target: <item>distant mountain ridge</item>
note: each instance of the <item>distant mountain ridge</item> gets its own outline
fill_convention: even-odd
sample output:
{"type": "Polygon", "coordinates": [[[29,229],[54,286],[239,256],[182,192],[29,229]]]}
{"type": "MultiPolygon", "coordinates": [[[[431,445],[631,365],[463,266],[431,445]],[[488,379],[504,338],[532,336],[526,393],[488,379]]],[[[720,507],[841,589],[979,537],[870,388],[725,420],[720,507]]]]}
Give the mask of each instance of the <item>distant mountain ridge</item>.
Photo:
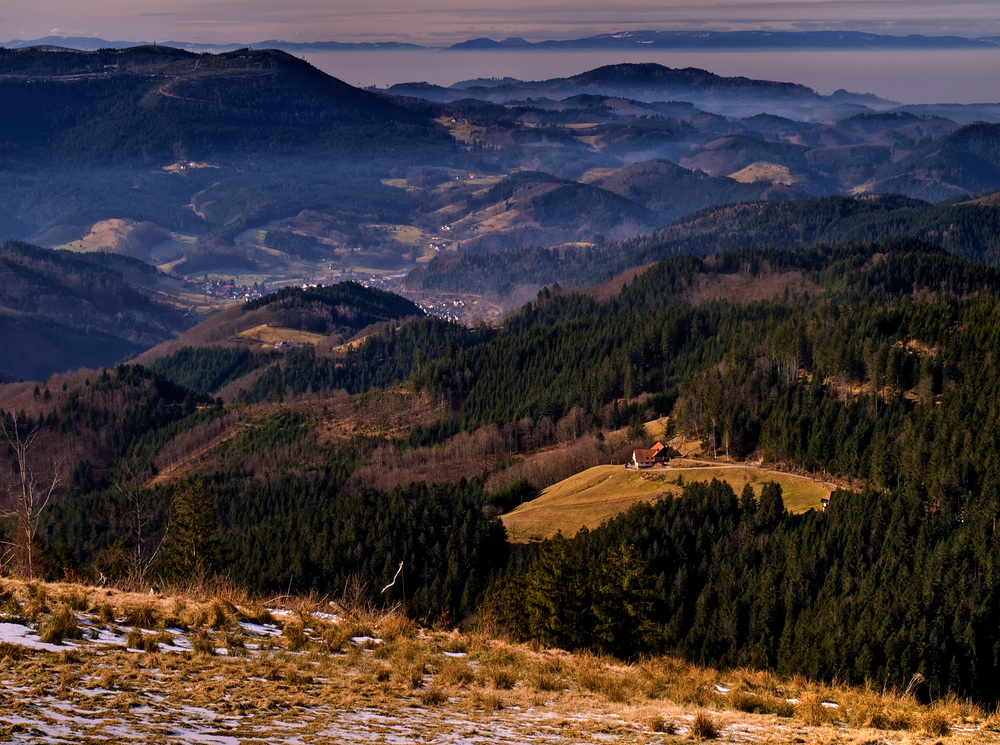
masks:
{"type": "Polygon", "coordinates": [[[737,76],[725,77],[696,67],[674,68],[651,62],[606,65],[569,77],[530,81],[507,78],[462,81],[448,87],[416,83],[396,84],[385,90],[389,94],[423,99],[440,103],[451,103],[465,99],[473,99],[498,104],[538,105],[540,99],[560,100],[580,96],[598,96],[622,98],[645,103],[676,101],[689,102],[706,111],[736,118],[769,113],[803,121],[843,119],[854,114],[889,108],[899,104],[868,93],[852,93],[842,89],[826,96],[805,85],[737,76]]]}
{"type": "Polygon", "coordinates": [[[195,51],[229,51],[247,47],[257,49],[272,48],[290,52],[395,50],[404,49],[492,50],[496,51],[610,49],[843,49],[987,49],[1000,47],[1000,36],[972,38],[952,35],[938,36],[912,35],[900,36],[854,31],[712,31],[708,30],[682,31],[631,30],[572,39],[555,39],[533,42],[517,37],[495,40],[483,37],[470,39],[447,46],[433,46],[394,41],[360,42],[319,41],[315,42],[296,42],[274,39],[250,43],[196,43],[181,41],[111,41],[94,37],[74,37],[48,36],[31,40],[14,39],[0,44],[5,47],[59,46],[85,50],[126,47],[156,43],[195,51]]]}

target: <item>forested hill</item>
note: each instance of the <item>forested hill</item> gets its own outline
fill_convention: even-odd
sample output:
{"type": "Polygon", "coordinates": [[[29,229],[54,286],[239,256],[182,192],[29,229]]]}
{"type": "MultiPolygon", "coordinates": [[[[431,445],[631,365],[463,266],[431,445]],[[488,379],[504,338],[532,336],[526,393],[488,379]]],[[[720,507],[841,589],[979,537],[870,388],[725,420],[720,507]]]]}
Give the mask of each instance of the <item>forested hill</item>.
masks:
{"type": "MultiPolygon", "coordinates": [[[[405,320],[422,317],[426,314],[412,302],[392,293],[343,281],[334,285],[308,288],[285,288],[252,301],[222,311],[177,338],[159,345],[137,357],[137,361],[151,366],[153,370],[199,393],[215,393],[225,385],[253,372],[254,379],[245,383],[253,390],[276,385],[283,390],[285,382],[275,380],[276,371],[283,363],[283,358],[273,352],[272,345],[284,340],[290,350],[290,361],[305,356],[324,366],[331,376],[323,383],[317,380],[306,381],[300,391],[333,386],[345,364],[333,350],[356,336],[370,331],[379,334],[405,320]],[[256,333],[263,329],[270,330],[269,344],[262,344],[256,333]]],[[[387,367],[378,380],[384,385],[392,381],[387,367]]]]}
{"type": "Polygon", "coordinates": [[[410,161],[426,149],[447,149],[451,141],[425,117],[391,102],[387,97],[354,88],[283,52],[243,50],[216,55],[200,55],[166,47],[139,47],[91,52],[0,49],[0,93],[21,115],[4,119],[0,136],[24,158],[69,160],[95,166],[146,164],[159,166],[179,160],[209,160],[300,155],[305,150],[317,154],[392,158],[398,163],[410,161]]]}
{"type": "Polygon", "coordinates": [[[892,236],[910,236],[941,247],[953,255],[1000,266],[1000,209],[987,199],[954,201],[935,204],[897,195],[875,195],[859,197],[837,196],[780,202],[751,202],[701,209],[647,234],[621,242],[597,247],[562,247],[557,250],[534,249],[438,258],[407,276],[407,288],[490,293],[504,298],[517,287],[557,283],[574,288],[596,285],[630,269],[676,255],[705,256],[746,247],[789,249],[846,241],[865,242],[892,236]]]}
{"type": "Polygon", "coordinates": [[[53,373],[81,367],[97,368],[114,364],[187,329],[196,319],[160,299],[160,291],[165,284],[178,285],[148,265],[126,257],[103,254],[77,254],[66,251],[53,251],[17,242],[6,242],[0,248],[0,330],[4,343],[0,349],[0,369],[16,378],[41,380],[53,373]]]}
{"type": "MultiPolygon", "coordinates": [[[[353,348],[326,355],[306,345],[266,360],[267,372],[248,382],[235,405],[187,389],[246,369],[246,361],[191,349],[164,359],[159,372],[127,364],[60,389],[0,388],[5,410],[19,411],[24,426],[43,421],[45,443],[74,459],[72,486],[46,515],[37,550],[48,572],[183,581],[216,571],[261,592],[338,591],[353,576],[382,587],[404,560],[410,613],[455,622],[474,612],[493,613],[507,629],[553,645],[597,649],[631,658],[655,647],[722,665],[760,665],[817,677],[904,686],[919,672],[928,695],[995,696],[999,547],[994,530],[1000,510],[1000,382],[992,360],[1000,342],[1000,272],[912,238],[787,250],[740,250],[702,259],[681,256],[662,261],[603,299],[548,287],[498,329],[470,329],[428,317],[384,325],[353,348]],[[609,462],[643,441],[645,423],[668,414],[671,433],[699,441],[707,455],[823,474],[857,490],[835,492],[829,512],[788,516],[776,488],[753,483],[738,496],[726,485],[691,486],[683,498],[644,507],[600,530],[522,550],[510,566],[497,514],[562,478],[559,472],[609,462]]],[[[291,314],[323,304],[321,299],[291,291],[275,304],[291,314]]],[[[377,602],[399,602],[395,588],[377,602]]]]}

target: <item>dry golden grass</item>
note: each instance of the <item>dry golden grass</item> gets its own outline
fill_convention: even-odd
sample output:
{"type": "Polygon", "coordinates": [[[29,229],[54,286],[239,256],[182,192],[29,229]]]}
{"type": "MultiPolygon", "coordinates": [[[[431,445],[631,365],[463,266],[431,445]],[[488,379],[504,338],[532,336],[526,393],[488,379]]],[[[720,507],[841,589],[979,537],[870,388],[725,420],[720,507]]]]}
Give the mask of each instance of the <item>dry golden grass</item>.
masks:
{"type": "Polygon", "coordinates": [[[759,493],[762,483],[774,481],[782,487],[784,505],[790,512],[801,513],[821,507],[821,500],[835,488],[833,484],[789,473],[735,464],[717,463],[708,464],[691,460],[678,460],[667,469],[656,468],[638,471],[617,466],[597,466],[578,473],[545,489],[539,497],[518,507],[501,518],[512,542],[523,543],[550,537],[560,530],[567,537],[575,535],[583,526],[592,529],[641,502],[651,503],[666,495],[682,495],[684,484],[717,480],[728,482],[738,495],[748,482],[759,493]]]}
{"type": "MultiPolygon", "coordinates": [[[[132,727],[130,739],[158,739],[149,716],[134,713],[153,710],[158,722],[190,727],[191,711],[208,711],[214,717],[233,717],[239,728],[226,734],[245,742],[277,742],[290,736],[273,722],[294,722],[301,733],[365,727],[374,741],[383,733],[369,717],[339,723],[355,711],[377,713],[410,730],[401,738],[450,741],[487,725],[513,734],[499,742],[522,742],[535,736],[537,727],[555,727],[564,742],[665,742],[664,737],[758,743],[791,742],[854,745],[877,742],[923,745],[997,742],[1000,718],[964,700],[950,697],[925,707],[906,691],[884,691],[823,684],[751,670],[716,671],[664,656],[629,665],[609,657],[515,644],[483,634],[421,629],[399,614],[379,615],[364,609],[336,624],[316,615],[326,605],[315,599],[296,599],[272,614],[263,603],[241,605],[217,596],[151,597],[81,586],[29,584],[6,580],[0,583],[0,604],[5,592],[17,603],[16,614],[33,603],[40,629],[62,627],[65,641],[61,651],[40,651],[0,641],[0,659],[6,687],[0,694],[0,737],[15,720],[34,720],[42,732],[69,725],[75,740],[123,739],[104,726],[132,727]],[[188,651],[171,651],[178,632],[128,626],[109,619],[127,619],[149,624],[175,617],[189,618],[188,651]],[[108,627],[125,640],[119,645],[93,642],[85,631],[93,626],[108,627]],[[254,636],[235,619],[259,617],[278,637],[254,636]],[[347,633],[368,628],[382,642],[356,645],[347,633]],[[77,713],[72,726],[46,713],[53,706],[77,713]],[[75,626],[85,632],[82,640],[71,642],[64,631],[75,626]],[[289,641],[301,633],[299,646],[289,641]]],[[[219,724],[208,722],[194,736],[216,732],[219,724]]]]}
{"type": "Polygon", "coordinates": [[[719,731],[715,722],[706,712],[698,712],[696,715],[691,727],[691,736],[698,740],[716,739],[719,735],[719,731]]]}
{"type": "Polygon", "coordinates": [[[272,345],[282,342],[292,342],[315,345],[325,340],[325,336],[318,334],[293,329],[278,327],[272,327],[267,324],[263,324],[238,333],[237,338],[249,341],[255,341],[265,345],[272,345]]]}

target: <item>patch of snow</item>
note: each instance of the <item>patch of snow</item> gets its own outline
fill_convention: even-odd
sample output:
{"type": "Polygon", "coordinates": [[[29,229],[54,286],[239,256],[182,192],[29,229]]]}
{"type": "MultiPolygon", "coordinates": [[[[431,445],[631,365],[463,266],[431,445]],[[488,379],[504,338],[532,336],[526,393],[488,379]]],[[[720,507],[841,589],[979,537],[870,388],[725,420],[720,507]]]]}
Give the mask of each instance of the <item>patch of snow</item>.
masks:
{"type": "Polygon", "coordinates": [[[12,644],[35,649],[58,652],[70,647],[76,647],[77,645],[67,643],[63,645],[50,644],[41,642],[28,626],[12,623],[0,623],[0,641],[7,642],[12,644]]]}
{"type": "Polygon", "coordinates": [[[281,630],[275,626],[269,624],[265,625],[248,622],[240,622],[240,627],[248,633],[254,636],[270,636],[272,637],[281,635],[281,630]]]}

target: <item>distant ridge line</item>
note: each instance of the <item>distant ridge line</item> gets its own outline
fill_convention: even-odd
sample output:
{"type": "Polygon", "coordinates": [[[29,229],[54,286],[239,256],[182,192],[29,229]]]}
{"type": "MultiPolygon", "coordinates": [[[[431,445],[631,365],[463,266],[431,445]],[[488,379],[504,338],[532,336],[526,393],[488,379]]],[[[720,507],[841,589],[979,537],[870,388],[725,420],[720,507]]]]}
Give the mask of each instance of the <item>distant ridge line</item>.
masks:
{"type": "Polygon", "coordinates": [[[807,49],[874,50],[992,49],[1000,48],[1000,36],[980,37],[908,35],[897,36],[855,31],[675,31],[631,30],[572,39],[531,42],[519,37],[496,40],[484,37],[470,39],[447,46],[430,46],[394,41],[362,42],[319,41],[302,43],[275,39],[248,43],[227,43],[211,44],[180,41],[111,41],[99,38],[50,36],[31,40],[13,39],[0,45],[9,48],[38,47],[68,47],[84,51],[156,44],[203,52],[234,50],[247,47],[256,49],[273,48],[289,52],[417,50],[491,51],[574,50],[592,49],[635,50],[807,49]]]}

